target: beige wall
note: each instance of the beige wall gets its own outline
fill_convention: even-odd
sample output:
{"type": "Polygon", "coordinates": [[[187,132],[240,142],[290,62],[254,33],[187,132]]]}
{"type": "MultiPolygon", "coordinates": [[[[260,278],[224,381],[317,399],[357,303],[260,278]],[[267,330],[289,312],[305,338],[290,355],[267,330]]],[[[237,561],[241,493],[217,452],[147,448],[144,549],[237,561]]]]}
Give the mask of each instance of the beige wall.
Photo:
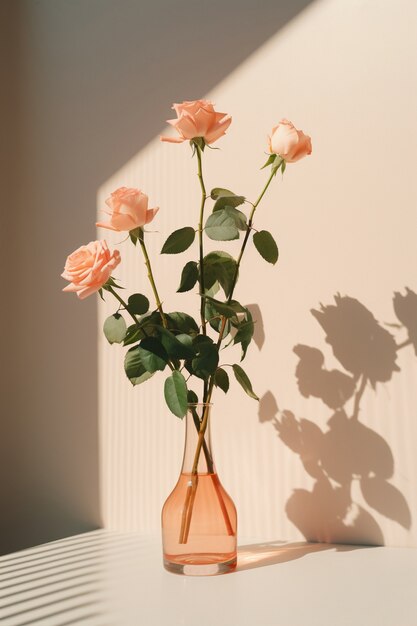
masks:
{"type": "Polygon", "coordinates": [[[222,0],[207,2],[191,0],[142,2],[135,0],[4,0],[0,2],[1,140],[2,207],[1,211],[2,257],[2,315],[0,477],[0,553],[100,526],[97,364],[97,316],[94,298],[82,303],[60,291],[64,283],[60,276],[66,255],[79,245],[95,237],[96,192],[100,185],[148,143],[157,134],[169,100],[194,88],[199,94],[210,90],[301,9],[309,0],[288,3],[264,2],[261,15],[254,0],[225,4],[222,0]],[[196,64],[189,53],[199,44],[215,50],[196,64]],[[239,9],[239,33],[236,27],[236,5],[239,9]]]}
{"type": "MultiPolygon", "coordinates": [[[[393,308],[393,292],[417,288],[416,261],[416,180],[414,169],[417,142],[415,116],[417,97],[415,43],[417,19],[416,4],[411,1],[319,0],[310,5],[210,90],[198,88],[176,89],[161,102],[160,132],[172,101],[209,95],[222,110],[232,113],[234,120],[227,137],[218,142],[222,151],[206,151],[205,160],[207,187],[224,186],[255,200],[267,175],[259,170],[264,158],[266,133],[282,116],[288,117],[313,137],[313,156],[288,168],[283,181],[277,179],[259,211],[256,227],[271,230],[278,240],[281,256],[276,268],[267,265],[251,248],[245,258],[237,296],[242,302],[259,306],[258,345],[252,347],[245,366],[261,399],[260,407],[234,387],[226,398],[219,391],[215,399],[214,445],[221,478],[238,505],[241,535],[267,539],[307,539],[417,546],[416,389],[417,357],[409,345],[390,355],[391,332],[398,345],[406,339],[405,329],[387,325],[398,323],[393,308]],[[348,310],[333,322],[330,341],[310,311],[333,303],[337,293],[356,300],[342,300],[348,310]],[[366,372],[378,381],[374,389],[367,384],[355,420],[353,386],[345,365],[354,360],[353,372],[366,372]],[[293,349],[300,344],[317,350],[303,351],[297,380],[295,373],[299,360],[293,349]],[[338,400],[345,389],[347,401],[338,400]]],[[[143,387],[132,389],[122,370],[123,350],[100,337],[99,409],[101,436],[101,491],[105,526],[150,531],[158,528],[160,507],[176,478],[181,458],[183,425],[167,411],[162,398],[162,377],[155,377],[143,387]]],[[[161,144],[156,136],[100,186],[97,207],[119,185],[139,185],[161,209],[148,238],[153,258],[172,229],[197,222],[198,186],[188,147],[161,144]]],[[[197,309],[196,298],[174,293],[184,261],[196,257],[196,250],[176,258],[161,258],[154,264],[166,309],[197,309]]],[[[150,294],[137,250],[107,232],[106,239],[120,248],[125,262],[116,273],[129,288],[150,294]]],[[[115,308],[109,303],[99,308],[99,323],[115,308]]],[[[233,242],[226,249],[237,251],[233,242]]]]}

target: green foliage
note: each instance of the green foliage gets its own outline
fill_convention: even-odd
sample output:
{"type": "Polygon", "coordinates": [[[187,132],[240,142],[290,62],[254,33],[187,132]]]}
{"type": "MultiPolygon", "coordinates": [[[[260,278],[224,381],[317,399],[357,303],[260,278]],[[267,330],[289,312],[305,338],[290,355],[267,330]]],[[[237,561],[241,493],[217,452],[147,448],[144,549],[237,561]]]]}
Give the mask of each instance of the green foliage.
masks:
{"type": "Polygon", "coordinates": [[[216,386],[223,390],[224,393],[227,393],[229,388],[230,383],[229,381],[229,377],[227,373],[224,369],[220,368],[217,368],[214,378],[214,382],[216,386]]]}
{"type": "Polygon", "coordinates": [[[190,290],[194,287],[198,280],[199,274],[198,266],[197,262],[193,261],[189,261],[183,268],[181,276],[180,285],[176,292],[185,292],[190,290]]]}
{"type": "Polygon", "coordinates": [[[125,337],[127,329],[126,323],[123,317],[119,313],[115,313],[107,318],[104,323],[103,327],[103,331],[106,338],[110,344],[117,343],[122,343],[125,337]]]}
{"type": "MultiPolygon", "coordinates": [[[[210,325],[216,332],[220,332],[220,328],[222,324],[222,317],[215,309],[212,305],[209,299],[206,298],[205,303],[205,316],[210,325]]],[[[226,322],[223,336],[225,337],[230,331],[230,322],[227,320],[226,322]]]]}
{"type": "Polygon", "coordinates": [[[150,373],[145,367],[142,360],[138,345],[133,347],[129,349],[125,356],[124,364],[125,372],[130,381],[133,385],[138,385],[144,382],[153,376],[153,373],[150,373]]]}
{"type": "Polygon", "coordinates": [[[187,398],[188,404],[197,404],[199,400],[197,394],[192,390],[188,390],[187,394],[187,398]]]}
{"type": "Polygon", "coordinates": [[[229,215],[233,219],[236,226],[239,230],[245,231],[247,227],[247,218],[245,214],[241,211],[231,206],[227,206],[223,209],[217,210],[216,213],[223,212],[229,215]]]}
{"type": "Polygon", "coordinates": [[[142,363],[147,372],[153,373],[157,371],[163,371],[169,361],[169,357],[167,352],[159,339],[155,337],[145,337],[138,347],[138,352],[142,363]]]}
{"type": "Polygon", "coordinates": [[[237,264],[233,257],[228,253],[221,251],[214,251],[216,252],[211,252],[205,256],[203,261],[204,269],[204,285],[206,292],[212,288],[217,281],[224,290],[226,297],[230,295],[234,279],[237,269],[237,264]]]}
{"type": "Polygon", "coordinates": [[[124,346],[130,345],[136,343],[142,339],[146,336],[142,328],[141,328],[136,324],[131,324],[127,329],[126,334],[123,341],[124,346]]]}
{"type": "Polygon", "coordinates": [[[175,330],[181,333],[184,333],[193,336],[197,335],[199,331],[198,325],[194,319],[189,315],[183,312],[172,312],[167,315],[170,330],[175,330]]]}
{"type": "Polygon", "coordinates": [[[130,313],[135,314],[141,315],[147,313],[149,309],[149,301],[147,297],[141,294],[137,293],[132,295],[128,299],[127,308],[130,313]]]}
{"type": "Polygon", "coordinates": [[[268,262],[272,264],[276,263],[278,259],[279,253],[277,245],[272,235],[266,229],[261,231],[257,232],[253,235],[253,241],[256,248],[260,255],[268,262]]]}
{"type": "Polygon", "coordinates": [[[250,380],[245,372],[240,365],[235,364],[232,366],[235,377],[238,382],[242,387],[247,394],[249,396],[254,399],[259,400],[258,396],[254,392],[250,380]]]}
{"type": "Polygon", "coordinates": [[[208,218],[205,225],[205,233],[210,239],[218,241],[227,241],[234,240],[239,238],[239,230],[236,226],[234,220],[224,209],[211,214],[208,218]]]}
{"type": "Polygon", "coordinates": [[[201,335],[194,339],[194,347],[198,354],[192,359],[191,366],[192,373],[198,377],[204,379],[208,379],[209,376],[214,373],[218,365],[219,356],[217,347],[208,336],[201,335]]]}
{"type": "Polygon", "coordinates": [[[174,370],[166,380],[164,386],[164,394],[167,405],[171,412],[179,418],[183,418],[187,411],[187,388],[185,378],[178,370],[174,370]]]}
{"type": "Polygon", "coordinates": [[[147,336],[158,336],[158,327],[163,323],[159,311],[155,311],[149,314],[146,314],[138,320],[138,324],[129,326],[126,333],[123,343],[125,346],[133,344],[147,336]]]}
{"type": "Polygon", "coordinates": [[[160,340],[169,357],[175,359],[190,359],[194,357],[195,353],[194,349],[188,345],[184,341],[179,340],[172,332],[162,327],[159,327],[160,340]]]}
{"type": "Polygon", "coordinates": [[[163,246],[161,252],[163,254],[175,254],[183,252],[189,248],[194,241],[195,237],[195,232],[194,228],[190,227],[185,227],[175,231],[168,237],[163,246]]]}
{"type": "Polygon", "coordinates": [[[245,307],[245,312],[244,319],[238,322],[238,324],[233,324],[237,328],[237,332],[234,338],[234,344],[241,343],[242,351],[241,361],[245,358],[248,347],[253,337],[254,331],[254,324],[252,316],[249,310],[245,307]]]}
{"type": "Polygon", "coordinates": [[[221,208],[215,209],[213,213],[209,216],[206,222],[205,229],[206,234],[211,240],[226,241],[233,240],[239,238],[239,230],[245,230],[247,225],[246,220],[246,216],[240,211],[232,206],[226,206],[221,208]]]}
{"type": "Polygon", "coordinates": [[[240,303],[235,300],[225,303],[210,297],[206,296],[206,299],[210,304],[214,311],[223,316],[227,318],[235,318],[236,322],[238,319],[237,314],[242,312],[243,314],[246,310],[240,303]]]}
{"type": "Polygon", "coordinates": [[[233,192],[229,190],[222,188],[215,188],[211,190],[211,198],[216,201],[213,208],[213,212],[223,208],[226,206],[237,207],[245,202],[245,197],[237,195],[233,192]]]}

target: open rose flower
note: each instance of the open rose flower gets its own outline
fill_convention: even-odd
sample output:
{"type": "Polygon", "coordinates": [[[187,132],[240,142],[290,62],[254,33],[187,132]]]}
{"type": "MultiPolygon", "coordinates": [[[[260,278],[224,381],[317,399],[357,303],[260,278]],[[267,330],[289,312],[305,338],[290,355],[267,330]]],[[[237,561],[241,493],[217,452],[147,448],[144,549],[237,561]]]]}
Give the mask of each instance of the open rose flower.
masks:
{"type": "Polygon", "coordinates": [[[194,101],[186,101],[181,104],[174,104],[172,108],[174,109],[177,115],[177,119],[167,120],[167,123],[174,127],[180,137],[174,137],[162,136],[160,140],[175,143],[179,143],[199,137],[203,138],[206,144],[211,144],[224,135],[232,120],[231,116],[225,113],[217,112],[214,110],[213,103],[207,100],[198,100],[194,101]]]}
{"type": "Polygon", "coordinates": [[[159,209],[159,207],[148,209],[148,196],[138,189],[134,188],[120,187],[105,201],[111,211],[105,211],[110,217],[110,222],[96,222],[97,226],[115,231],[130,231],[149,223],[155,216],[159,209]]]}
{"type": "Polygon", "coordinates": [[[120,263],[120,254],[118,250],[114,250],[112,254],[107,245],[106,241],[94,241],[82,246],[69,255],[66,261],[65,268],[61,276],[71,282],[62,290],[68,292],[76,292],[79,298],[83,299],[96,292],[106,283],[115,267],[120,263]]]}
{"type": "Polygon", "coordinates": [[[303,133],[303,131],[297,130],[289,120],[283,119],[272,130],[271,136],[269,138],[269,149],[272,154],[277,154],[288,163],[292,163],[297,161],[306,156],[311,154],[312,148],[311,138],[303,133]]]}

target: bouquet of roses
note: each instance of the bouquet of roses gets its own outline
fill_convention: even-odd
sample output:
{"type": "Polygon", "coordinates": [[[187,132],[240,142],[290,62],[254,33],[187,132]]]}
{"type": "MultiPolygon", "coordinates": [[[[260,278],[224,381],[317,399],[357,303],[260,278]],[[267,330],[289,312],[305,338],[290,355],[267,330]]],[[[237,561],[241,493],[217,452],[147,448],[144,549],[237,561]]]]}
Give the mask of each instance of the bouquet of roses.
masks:
{"type": "MultiPolygon", "coordinates": [[[[157,373],[167,371],[164,388],[165,400],[171,412],[181,419],[185,416],[188,404],[199,402],[198,395],[187,387],[188,380],[194,377],[202,382],[201,401],[208,404],[216,386],[227,394],[230,379],[225,367],[230,367],[237,381],[250,397],[258,400],[248,376],[240,364],[219,366],[219,353],[225,341],[241,345],[241,360],[244,359],[254,331],[254,321],[248,308],[234,297],[243,255],[248,244],[252,243],[265,261],[275,265],[278,259],[278,247],[270,231],[254,228],[256,211],[270,184],[278,172],[284,173],[287,164],[295,162],[311,153],[311,139],[287,120],[283,119],[272,130],[269,140],[269,156],[263,167],[269,168],[268,178],[258,198],[253,202],[227,189],[216,187],[207,192],[202,167],[204,151],[224,135],[231,123],[231,116],[215,110],[213,104],[205,99],[172,105],[177,117],[167,122],[176,130],[177,136],[161,137],[162,141],[176,143],[189,142],[196,164],[201,193],[201,201],[194,224],[180,228],[169,235],[162,247],[161,254],[180,254],[196,243],[196,259],[186,263],[179,280],[178,292],[186,292],[196,288],[199,302],[199,319],[187,313],[168,310],[163,306],[146,246],[147,226],[156,216],[159,208],[148,208],[148,196],[140,189],[120,187],[106,200],[108,221],[100,222],[96,226],[120,232],[126,232],[132,244],[141,248],[154,301],[152,307],[147,296],[139,293],[132,294],[125,300],[120,294],[120,285],[112,274],[121,261],[119,250],[110,251],[105,241],[96,241],[80,247],[68,257],[62,277],[70,282],[63,290],[75,292],[81,300],[97,291],[103,299],[106,293],[115,298],[118,309],[105,321],[103,330],[107,340],[127,347],[124,363],[126,375],[133,385],[140,385],[157,373]],[[214,241],[242,240],[237,259],[226,251],[203,252],[205,236],[214,241]]],[[[195,473],[203,444],[208,412],[196,424],[199,434],[193,469],[195,473]]]]}

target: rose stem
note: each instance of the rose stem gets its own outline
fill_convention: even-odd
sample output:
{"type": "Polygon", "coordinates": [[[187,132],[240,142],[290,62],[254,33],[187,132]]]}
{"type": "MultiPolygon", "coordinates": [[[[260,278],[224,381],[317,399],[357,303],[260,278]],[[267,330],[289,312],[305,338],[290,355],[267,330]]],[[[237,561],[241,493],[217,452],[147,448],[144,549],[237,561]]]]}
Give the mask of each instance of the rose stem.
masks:
{"type": "Polygon", "coordinates": [[[108,291],[115,297],[128,313],[132,318],[134,320],[135,324],[139,326],[139,322],[137,319],[134,314],[129,311],[128,306],[125,302],[119,295],[110,285],[106,285],[105,288],[108,291]]]}
{"type": "MultiPolygon", "coordinates": [[[[197,156],[198,168],[197,174],[199,179],[202,194],[201,198],[198,230],[199,252],[199,282],[201,303],[200,304],[200,312],[201,324],[203,335],[207,334],[205,314],[205,308],[204,261],[203,234],[204,207],[207,197],[202,168],[202,151],[199,145],[194,144],[197,156]]],[[[192,485],[187,490],[182,519],[180,534],[180,543],[186,543],[188,536],[189,528],[191,521],[191,517],[198,481],[197,469],[193,470],[192,477],[192,485]],[[186,530],[186,538],[184,542],[185,528],[186,530]]],[[[199,428],[199,452],[197,460],[197,468],[200,451],[203,445],[206,458],[208,462],[208,471],[212,478],[215,490],[217,494],[229,534],[233,534],[233,530],[231,524],[222,496],[219,490],[218,483],[215,479],[214,474],[210,469],[214,469],[211,458],[206,453],[207,448],[204,437],[206,425],[201,438],[201,431],[204,420],[204,415],[208,414],[208,407],[204,407],[203,420],[199,426],[196,423],[196,428],[199,428]]],[[[204,381],[203,398],[204,403],[207,397],[208,389],[207,381],[204,381]]]]}
{"type": "Polygon", "coordinates": [[[162,321],[164,328],[168,328],[167,322],[163,310],[162,304],[158,293],[153,274],[149,257],[146,246],[144,240],[143,230],[141,234],[138,238],[141,247],[148,273],[148,277],[153,291],[157,307],[160,313],[162,321]]]}
{"type": "Polygon", "coordinates": [[[204,296],[205,292],[204,277],[204,263],[203,240],[203,226],[204,210],[206,199],[206,192],[202,170],[202,153],[200,147],[194,143],[196,151],[198,164],[198,176],[202,194],[200,208],[200,213],[198,229],[199,243],[199,260],[200,270],[199,274],[200,296],[201,297],[200,312],[201,322],[203,334],[206,335],[205,303],[204,296]]]}
{"type": "MultiPolygon", "coordinates": [[[[201,300],[200,305],[200,316],[203,335],[207,335],[205,313],[205,301],[204,297],[205,293],[204,274],[204,259],[203,236],[203,227],[204,211],[206,199],[206,190],[203,177],[202,164],[202,151],[199,145],[194,144],[197,156],[198,168],[197,174],[199,179],[202,194],[201,198],[198,231],[199,253],[199,280],[200,296],[201,300]]],[[[207,383],[204,379],[203,386],[203,402],[206,402],[207,390],[207,383]]]]}
{"type": "MultiPolygon", "coordinates": [[[[191,521],[194,497],[192,497],[192,491],[197,489],[197,482],[193,479],[197,472],[199,458],[207,424],[208,414],[208,405],[203,416],[192,469],[192,486],[187,489],[185,523],[182,523],[180,535],[181,539],[180,543],[186,543],[188,539],[189,529],[191,521]]],[[[243,254],[247,244],[252,226],[254,215],[257,208],[268,188],[276,172],[272,171],[262,191],[253,206],[249,219],[245,235],[239,255],[237,260],[235,272],[230,293],[227,302],[231,301],[237,281],[239,269],[243,254]]],[[[223,317],[218,339],[217,346],[220,347],[222,341],[226,323],[226,317],[223,317]]],[[[207,397],[207,402],[210,402],[214,384],[214,375],[212,375],[209,382],[207,397]]]]}

